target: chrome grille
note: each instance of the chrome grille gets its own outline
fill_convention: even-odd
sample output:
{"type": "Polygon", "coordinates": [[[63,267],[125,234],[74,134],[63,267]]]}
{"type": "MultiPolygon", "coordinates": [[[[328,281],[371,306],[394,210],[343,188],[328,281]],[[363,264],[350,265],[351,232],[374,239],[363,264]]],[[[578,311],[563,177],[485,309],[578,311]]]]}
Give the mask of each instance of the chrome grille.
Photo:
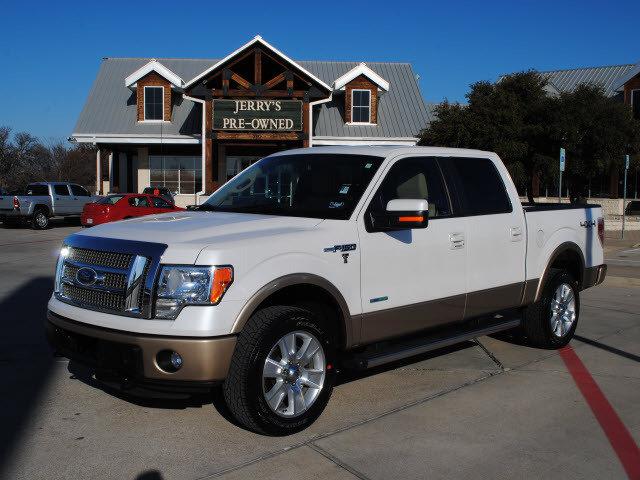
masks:
{"type": "Polygon", "coordinates": [[[167,244],[119,239],[104,238],[78,234],[74,234],[65,239],[56,269],[55,295],[60,301],[86,309],[126,316],[142,318],[152,318],[153,314],[152,304],[155,279],[160,266],[160,260],[166,249],[167,244]]]}
{"type": "MultiPolygon", "coordinates": [[[[106,272],[104,275],[104,286],[109,289],[122,290],[126,289],[127,283],[127,275],[123,274],[106,272]]],[[[72,265],[66,264],[63,271],[63,279],[70,281],[75,281],[77,273],[80,268],[76,266],[72,265]]]]}
{"type": "Polygon", "coordinates": [[[69,252],[58,269],[59,281],[58,298],[68,303],[90,309],[134,316],[141,316],[144,312],[144,288],[145,278],[151,263],[149,258],[131,254],[73,247],[69,247],[69,252]],[[82,278],[78,273],[82,270],[89,274],[89,282],[82,278]]]}
{"type": "Polygon", "coordinates": [[[127,269],[130,267],[131,261],[134,255],[123,253],[103,251],[79,248],[72,248],[67,258],[70,260],[86,264],[107,267],[117,269],[127,269]]]}
{"type": "Polygon", "coordinates": [[[67,299],[75,303],[84,307],[93,307],[102,310],[111,310],[115,312],[124,310],[125,295],[121,294],[116,294],[105,291],[95,290],[73,286],[74,285],[63,284],[61,294],[67,299]]]}

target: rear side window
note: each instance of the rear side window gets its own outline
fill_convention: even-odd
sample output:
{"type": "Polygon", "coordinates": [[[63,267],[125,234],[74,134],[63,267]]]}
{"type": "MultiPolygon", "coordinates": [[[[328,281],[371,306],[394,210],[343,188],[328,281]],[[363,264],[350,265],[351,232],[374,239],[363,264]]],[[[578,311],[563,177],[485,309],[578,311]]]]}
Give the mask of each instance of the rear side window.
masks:
{"type": "Polygon", "coordinates": [[[74,196],[90,196],[89,192],[81,186],[73,184],[71,186],[70,184],[71,191],[74,196]]]}
{"type": "Polygon", "coordinates": [[[43,185],[33,184],[27,186],[26,193],[27,196],[48,196],[49,194],[48,188],[47,185],[43,185]]]}
{"type": "Polygon", "coordinates": [[[512,212],[512,206],[503,181],[493,162],[489,159],[483,158],[467,158],[451,157],[443,160],[443,161],[452,167],[450,170],[455,179],[465,215],[484,215],[504,213],[512,212]]]}
{"type": "Polygon", "coordinates": [[[130,197],[128,201],[130,206],[135,207],[149,207],[149,203],[147,197],[130,197]]]}
{"type": "Polygon", "coordinates": [[[54,191],[56,195],[65,196],[69,196],[69,191],[67,186],[65,185],[54,185],[54,191]]]}
{"type": "Polygon", "coordinates": [[[168,202],[159,197],[150,197],[152,198],[153,206],[156,208],[168,209],[173,207],[168,202]]]}

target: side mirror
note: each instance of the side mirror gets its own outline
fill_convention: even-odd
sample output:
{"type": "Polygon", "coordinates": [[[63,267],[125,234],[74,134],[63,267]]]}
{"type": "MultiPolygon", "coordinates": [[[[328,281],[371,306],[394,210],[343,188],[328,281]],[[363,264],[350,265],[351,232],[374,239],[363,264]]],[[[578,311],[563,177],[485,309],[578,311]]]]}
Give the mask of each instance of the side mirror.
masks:
{"type": "Polygon", "coordinates": [[[385,213],[375,213],[371,212],[367,228],[368,231],[388,231],[423,228],[426,228],[428,224],[428,202],[423,199],[396,199],[388,202],[385,213]]]}

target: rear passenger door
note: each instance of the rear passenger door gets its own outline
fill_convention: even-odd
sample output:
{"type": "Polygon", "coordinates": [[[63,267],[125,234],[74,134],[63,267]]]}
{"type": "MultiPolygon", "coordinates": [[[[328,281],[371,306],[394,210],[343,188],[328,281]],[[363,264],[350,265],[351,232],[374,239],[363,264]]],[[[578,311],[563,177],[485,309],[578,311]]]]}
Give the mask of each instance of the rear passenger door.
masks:
{"type": "Polygon", "coordinates": [[[54,215],[69,215],[74,213],[74,202],[67,185],[65,184],[54,184],[52,187],[52,195],[54,215]]]}
{"type": "Polygon", "coordinates": [[[358,219],[359,245],[361,252],[361,282],[362,316],[361,339],[363,343],[406,334],[442,324],[462,321],[465,303],[466,251],[464,247],[464,219],[455,218],[455,209],[437,159],[432,157],[405,157],[397,160],[387,168],[367,206],[358,219]],[[372,232],[367,230],[367,216],[385,211],[387,203],[394,199],[426,199],[429,204],[429,222],[427,227],[422,229],[410,229],[387,232],[372,232]]]}
{"type": "MultiPolygon", "coordinates": [[[[512,205],[507,189],[513,184],[505,185],[499,170],[508,175],[505,166],[490,158],[474,158],[448,157],[441,160],[446,178],[459,199],[466,230],[467,276],[467,303],[465,317],[470,318],[487,313],[517,306],[521,303],[523,285],[525,274],[526,236],[523,211],[520,204],[512,205]]],[[[517,192],[511,194],[516,198],[517,192]]]]}

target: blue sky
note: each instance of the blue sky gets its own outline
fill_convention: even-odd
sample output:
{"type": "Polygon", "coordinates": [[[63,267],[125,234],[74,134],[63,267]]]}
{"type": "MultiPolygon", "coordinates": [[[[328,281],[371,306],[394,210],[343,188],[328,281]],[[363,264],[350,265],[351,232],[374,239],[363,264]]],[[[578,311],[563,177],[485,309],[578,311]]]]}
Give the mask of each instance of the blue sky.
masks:
{"type": "Polygon", "coordinates": [[[0,125],[10,126],[16,131],[27,131],[45,140],[60,140],[71,134],[102,59],[106,56],[220,58],[259,34],[292,58],[315,60],[399,61],[413,63],[424,96],[428,101],[463,100],[470,83],[480,80],[495,80],[498,74],[532,68],[543,70],[640,62],[640,42],[637,35],[640,17],[640,1],[611,2],[519,1],[357,2],[199,2],[94,2],[8,1],[2,7],[3,19],[0,34],[0,70],[4,85],[0,113],[0,125]]]}

